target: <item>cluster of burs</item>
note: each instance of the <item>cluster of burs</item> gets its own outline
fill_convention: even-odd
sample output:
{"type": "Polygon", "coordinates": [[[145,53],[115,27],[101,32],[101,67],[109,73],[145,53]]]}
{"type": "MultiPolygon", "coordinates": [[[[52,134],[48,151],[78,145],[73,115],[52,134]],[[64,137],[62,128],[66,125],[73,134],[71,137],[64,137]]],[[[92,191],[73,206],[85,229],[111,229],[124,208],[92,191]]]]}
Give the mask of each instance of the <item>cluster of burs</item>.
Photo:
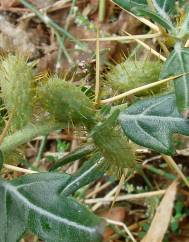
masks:
{"type": "MultiPolygon", "coordinates": [[[[108,114],[101,111],[104,108],[100,107],[96,108],[94,104],[94,100],[89,97],[82,90],[80,86],[75,85],[72,81],[68,81],[55,75],[54,76],[42,75],[36,75],[34,66],[27,62],[26,58],[16,55],[11,54],[1,59],[0,72],[1,79],[0,81],[1,87],[2,109],[5,113],[4,117],[11,122],[7,136],[22,129],[29,124],[38,125],[38,123],[52,122],[63,123],[67,123],[68,127],[85,127],[88,133],[88,142],[92,142],[96,147],[94,152],[100,154],[103,159],[106,169],[115,173],[119,174],[128,169],[132,170],[136,165],[135,146],[129,142],[127,138],[122,132],[117,121],[119,113],[119,108],[109,111],[108,114]]],[[[105,82],[108,82],[112,89],[116,91],[125,91],[141,85],[157,81],[160,72],[161,66],[159,62],[151,62],[147,61],[139,62],[126,60],[126,61],[110,68],[105,77],[105,82]]]]}

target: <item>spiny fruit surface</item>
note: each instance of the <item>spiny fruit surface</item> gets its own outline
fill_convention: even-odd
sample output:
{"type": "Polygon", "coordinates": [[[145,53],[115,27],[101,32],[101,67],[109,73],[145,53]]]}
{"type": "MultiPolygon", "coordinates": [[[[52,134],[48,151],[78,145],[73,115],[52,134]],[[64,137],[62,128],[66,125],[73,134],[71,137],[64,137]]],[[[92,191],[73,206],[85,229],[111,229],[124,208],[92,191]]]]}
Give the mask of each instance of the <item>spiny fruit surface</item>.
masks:
{"type": "Polygon", "coordinates": [[[23,57],[17,55],[13,55],[9,54],[8,57],[2,60],[0,68],[0,72],[1,80],[0,78],[1,90],[1,94],[6,108],[8,112],[9,117],[12,117],[11,127],[15,129],[20,129],[28,123],[31,118],[32,114],[32,106],[33,90],[32,86],[34,77],[32,67],[27,64],[27,60],[23,57]]]}
{"type": "Polygon", "coordinates": [[[64,80],[57,77],[50,77],[48,81],[41,86],[38,90],[39,99],[44,109],[54,116],[58,121],[71,122],[74,124],[78,123],[82,123],[88,126],[93,120],[94,113],[92,101],[81,91],[80,87],[75,86],[73,83],[64,80]]]}
{"type": "Polygon", "coordinates": [[[128,169],[132,170],[135,166],[136,164],[136,160],[134,148],[128,141],[126,137],[122,134],[120,130],[116,129],[116,118],[119,112],[115,111],[106,121],[101,124],[96,126],[93,131],[91,135],[94,141],[95,145],[96,145],[103,156],[106,164],[110,173],[113,173],[113,175],[120,176],[123,172],[124,174],[124,169],[128,169]]]}
{"type": "MultiPolygon", "coordinates": [[[[110,70],[105,76],[105,78],[106,82],[110,84],[113,90],[121,92],[127,91],[138,87],[147,84],[154,82],[159,80],[159,77],[162,65],[159,61],[150,61],[146,60],[142,61],[131,60],[127,60],[123,62],[114,66],[112,65],[110,66],[110,70]]],[[[162,85],[164,86],[159,86],[151,89],[147,91],[143,91],[142,93],[139,93],[139,95],[148,95],[150,91],[152,93],[156,93],[162,90],[163,89],[161,88],[166,89],[166,85],[162,85]]]]}

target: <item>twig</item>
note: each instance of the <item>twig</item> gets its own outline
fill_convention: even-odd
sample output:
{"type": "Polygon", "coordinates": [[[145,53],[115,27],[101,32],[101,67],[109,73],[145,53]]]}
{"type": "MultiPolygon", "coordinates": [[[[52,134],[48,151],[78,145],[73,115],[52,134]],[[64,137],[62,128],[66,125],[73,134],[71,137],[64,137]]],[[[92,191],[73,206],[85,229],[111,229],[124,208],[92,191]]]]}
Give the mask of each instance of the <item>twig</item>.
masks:
{"type": "Polygon", "coordinates": [[[33,171],[33,170],[26,169],[11,165],[7,164],[6,165],[4,162],[3,167],[9,170],[15,171],[23,173],[31,174],[38,173],[37,171],[33,171]]]}
{"type": "Polygon", "coordinates": [[[60,26],[49,17],[45,14],[40,11],[35,7],[31,4],[25,0],[20,0],[20,1],[23,5],[29,9],[43,22],[48,26],[58,32],[64,35],[71,40],[76,44],[78,45],[83,49],[86,47],[77,39],[71,34],[62,27],[60,26]]]}
{"type": "MultiPolygon", "coordinates": [[[[159,33],[150,34],[138,35],[122,36],[105,37],[103,37],[99,38],[99,41],[123,41],[130,40],[143,39],[147,39],[156,38],[161,36],[161,33],[157,32],[159,33]]],[[[81,39],[81,41],[85,41],[89,42],[91,41],[95,41],[98,39],[96,38],[89,38],[87,39],[81,39]]]]}
{"type": "Polygon", "coordinates": [[[47,134],[46,136],[42,136],[44,137],[42,138],[40,146],[35,160],[35,163],[37,163],[41,160],[45,147],[45,146],[47,142],[47,134]]]}
{"type": "Polygon", "coordinates": [[[186,185],[189,189],[189,182],[183,173],[179,168],[175,161],[174,161],[172,157],[166,155],[162,155],[162,157],[167,163],[177,174],[183,181],[186,185]]]}
{"type": "Polygon", "coordinates": [[[185,48],[186,46],[188,49],[189,45],[189,39],[188,39],[185,44],[185,48]]]}
{"type": "Polygon", "coordinates": [[[99,21],[101,22],[105,21],[104,20],[106,9],[106,0],[100,0],[99,3],[99,21]]]}
{"type": "MultiPolygon", "coordinates": [[[[132,200],[145,199],[150,197],[163,195],[166,191],[167,190],[160,190],[158,191],[148,192],[137,194],[132,194],[122,195],[117,197],[116,202],[121,201],[128,201],[132,200]]],[[[91,199],[86,199],[84,202],[87,204],[94,204],[99,203],[103,204],[110,203],[114,200],[114,197],[112,196],[110,197],[99,198],[91,199]]]]}
{"type": "MultiPolygon", "coordinates": [[[[73,64],[74,63],[66,48],[65,47],[64,43],[64,39],[62,39],[62,38],[59,34],[58,32],[55,32],[59,45],[62,51],[67,59],[69,64],[73,64]]],[[[60,61],[58,57],[57,65],[60,64],[60,61]]]]}
{"type": "Polygon", "coordinates": [[[167,178],[168,179],[173,180],[177,179],[175,178],[177,177],[169,173],[155,167],[151,165],[144,165],[143,163],[143,168],[144,168],[150,171],[159,176],[163,176],[167,178]]]}
{"type": "Polygon", "coordinates": [[[98,105],[99,101],[100,85],[100,54],[99,39],[99,28],[97,28],[97,32],[96,45],[96,75],[95,90],[95,104],[98,105]]]}
{"type": "MultiPolygon", "coordinates": [[[[39,9],[39,11],[44,13],[44,12],[48,13],[59,10],[59,9],[69,7],[70,5],[70,3],[68,3],[72,0],[62,0],[55,2],[55,3],[48,6],[44,8],[39,9]]],[[[22,20],[30,18],[35,17],[35,14],[33,13],[28,13],[30,14],[26,14],[19,19],[22,20]]],[[[78,1],[78,4],[84,2],[82,1],[78,1]]]]}
{"type": "MultiPolygon", "coordinates": [[[[74,65],[74,62],[68,52],[66,48],[64,43],[66,38],[66,36],[61,37],[58,32],[56,34],[58,42],[59,42],[59,47],[60,45],[61,50],[59,50],[57,61],[56,70],[58,71],[60,69],[61,65],[61,60],[62,52],[63,52],[68,61],[68,63],[72,65],[73,63],[74,65]]],[[[69,12],[65,26],[65,30],[68,31],[69,23],[68,25],[71,15],[72,17],[73,11],[73,10],[76,4],[76,0],[72,0],[72,4],[69,12]]]]}
{"type": "Polygon", "coordinates": [[[139,87],[133,89],[118,95],[104,100],[100,100],[102,101],[99,103],[104,104],[109,103],[122,99],[126,97],[137,93],[151,88],[162,84],[172,80],[174,80],[184,75],[185,75],[189,74],[189,73],[182,73],[184,74],[180,74],[175,76],[168,77],[170,78],[163,79],[159,81],[152,83],[139,87]]]}
{"type": "Polygon", "coordinates": [[[139,20],[140,21],[149,27],[153,30],[157,32],[161,32],[158,26],[153,23],[150,21],[142,17],[139,17],[128,11],[117,4],[112,0],[111,0],[114,4],[119,6],[120,8],[128,13],[139,20]]]}
{"type": "Polygon", "coordinates": [[[64,123],[58,123],[46,122],[45,124],[37,123],[35,125],[33,124],[29,124],[22,129],[17,131],[14,133],[10,135],[5,137],[1,145],[0,146],[1,151],[4,152],[9,152],[16,149],[18,146],[26,143],[30,141],[37,136],[46,135],[51,132],[68,126],[64,123]]]}
{"type": "Polygon", "coordinates": [[[114,205],[118,196],[119,196],[121,190],[124,184],[125,180],[126,174],[123,174],[121,177],[118,185],[117,188],[114,198],[114,199],[111,205],[111,207],[112,209],[114,205]]]}
{"type": "MultiPolygon", "coordinates": [[[[112,190],[103,198],[108,199],[110,199],[108,198],[115,194],[118,188],[118,186],[117,186],[112,189],[114,190],[112,190]]],[[[92,207],[92,211],[95,211],[104,203],[98,202],[92,207]]]]}
{"type": "Polygon", "coordinates": [[[0,143],[1,145],[3,141],[11,125],[11,123],[14,113],[15,115],[14,111],[14,109],[11,114],[9,119],[8,120],[7,122],[6,120],[5,126],[1,134],[0,135],[0,143]]]}
{"type": "MultiPolygon", "coordinates": [[[[139,39],[138,39],[137,35],[136,38],[134,38],[135,41],[141,45],[146,49],[150,51],[153,55],[157,56],[160,60],[165,61],[166,61],[166,57],[165,57],[152,48],[148,45],[139,39]]],[[[126,31],[123,32],[127,34],[130,36],[135,36],[133,35],[132,35],[126,31]]]]}
{"type": "Polygon", "coordinates": [[[127,224],[121,223],[123,222],[108,219],[103,217],[103,219],[105,219],[107,223],[123,227],[125,231],[133,242],[137,242],[130,231],[126,225],[127,224]]]}
{"type": "Polygon", "coordinates": [[[112,184],[108,182],[104,184],[101,186],[97,188],[99,189],[96,189],[88,194],[87,193],[86,198],[88,198],[92,197],[92,196],[97,194],[105,189],[112,184]]]}

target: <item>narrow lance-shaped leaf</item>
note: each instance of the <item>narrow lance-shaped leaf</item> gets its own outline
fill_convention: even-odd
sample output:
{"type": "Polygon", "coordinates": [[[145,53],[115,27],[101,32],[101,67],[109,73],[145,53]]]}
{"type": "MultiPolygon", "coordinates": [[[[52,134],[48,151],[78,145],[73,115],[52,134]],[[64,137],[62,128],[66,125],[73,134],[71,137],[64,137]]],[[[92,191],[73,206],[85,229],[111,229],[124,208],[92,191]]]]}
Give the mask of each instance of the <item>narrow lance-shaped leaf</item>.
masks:
{"type": "Polygon", "coordinates": [[[94,151],[95,147],[93,144],[87,144],[89,145],[84,145],[79,147],[72,151],[62,158],[60,158],[50,170],[51,171],[58,169],[58,168],[63,166],[74,161],[82,158],[89,154],[93,151],[94,151]]]}
{"type": "Polygon", "coordinates": [[[122,127],[126,135],[132,140],[136,143],[142,146],[150,148],[161,153],[167,154],[169,155],[174,153],[174,149],[172,139],[172,134],[177,133],[185,135],[189,135],[189,120],[182,118],[176,107],[176,102],[174,94],[170,94],[140,101],[130,107],[126,110],[120,113],[119,118],[122,127]]]}
{"type": "Polygon", "coordinates": [[[84,163],[81,167],[72,177],[69,183],[65,187],[62,191],[61,194],[67,196],[72,194],[80,188],[98,179],[103,176],[104,172],[103,171],[103,164],[99,161],[101,160],[101,156],[98,154],[97,154],[89,160],[84,163]]]}
{"type": "Polygon", "coordinates": [[[183,115],[184,117],[188,117],[189,113],[189,75],[187,75],[189,71],[189,49],[187,48],[183,48],[178,44],[177,43],[174,50],[169,57],[166,62],[160,75],[160,78],[163,79],[170,76],[175,76],[179,74],[183,74],[186,73],[186,75],[184,75],[179,78],[177,78],[174,82],[176,97],[176,101],[178,109],[183,115]]]}
{"type": "MultiPolygon", "coordinates": [[[[132,12],[133,13],[138,16],[142,16],[151,18],[154,21],[160,24],[161,26],[170,31],[173,33],[175,33],[175,28],[172,23],[170,19],[164,17],[162,14],[160,16],[159,12],[156,12],[150,9],[150,8],[145,0],[140,1],[132,0],[113,0],[113,2],[117,4],[124,9],[125,9],[132,12]]],[[[157,6],[162,6],[160,5],[159,5],[157,6]]]]}
{"type": "Polygon", "coordinates": [[[44,173],[40,174],[34,174],[21,177],[10,182],[6,182],[5,180],[0,180],[0,242],[14,242],[19,241],[25,231],[30,231],[39,236],[43,240],[47,242],[81,242],[85,241],[92,242],[97,242],[101,241],[101,236],[103,227],[100,219],[91,213],[83,206],[77,203],[73,198],[62,195],[60,197],[59,192],[67,185],[70,180],[70,176],[65,174],[49,173],[44,173]]]}

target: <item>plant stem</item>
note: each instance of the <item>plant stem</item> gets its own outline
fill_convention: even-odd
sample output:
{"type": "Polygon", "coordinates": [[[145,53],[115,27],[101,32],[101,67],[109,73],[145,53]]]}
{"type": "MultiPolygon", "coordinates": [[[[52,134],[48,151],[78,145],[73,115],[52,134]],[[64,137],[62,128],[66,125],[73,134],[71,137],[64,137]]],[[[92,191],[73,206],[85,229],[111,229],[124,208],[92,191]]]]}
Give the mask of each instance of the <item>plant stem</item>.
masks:
{"type": "MultiPolygon", "coordinates": [[[[70,64],[72,65],[74,62],[68,52],[66,48],[64,43],[66,38],[66,36],[61,37],[58,32],[56,32],[56,36],[59,43],[59,45],[61,49],[58,54],[59,54],[57,59],[57,63],[58,67],[59,67],[60,63],[61,63],[61,59],[62,53],[63,52],[69,63],[70,64]]],[[[65,30],[68,31],[69,24],[69,20],[71,16],[72,16],[74,11],[73,10],[76,4],[77,0],[72,0],[72,5],[69,12],[65,26],[65,30]]],[[[56,68],[58,69],[60,68],[58,68],[56,68]]]]}
{"type": "Polygon", "coordinates": [[[47,140],[47,136],[43,136],[41,142],[39,149],[37,154],[36,159],[33,165],[35,166],[36,164],[37,166],[42,157],[45,147],[47,140]]]}
{"type": "MultiPolygon", "coordinates": [[[[99,38],[99,41],[125,41],[129,40],[144,39],[149,39],[156,38],[161,36],[161,33],[157,32],[159,33],[149,34],[135,35],[125,36],[121,36],[105,37],[99,38]]],[[[83,41],[88,41],[86,42],[95,41],[98,39],[96,38],[89,38],[87,39],[80,39],[83,41]]]]}
{"type": "Polygon", "coordinates": [[[95,90],[95,104],[97,105],[99,104],[99,100],[100,86],[100,53],[99,38],[99,28],[97,28],[97,32],[96,45],[96,75],[95,90]]]}
{"type": "Polygon", "coordinates": [[[6,123],[4,128],[0,136],[0,145],[2,143],[11,125],[11,122],[14,114],[14,110],[11,115],[10,116],[10,117],[6,123]]]}
{"type": "MultiPolygon", "coordinates": [[[[159,191],[143,192],[145,193],[133,194],[121,195],[117,197],[116,202],[121,201],[129,201],[141,199],[147,199],[154,196],[159,196],[163,195],[166,191],[167,190],[157,190],[159,191]]],[[[88,204],[94,204],[99,203],[104,204],[112,202],[114,200],[114,196],[105,197],[107,196],[98,198],[90,199],[85,199],[85,203],[88,204]]]]}
{"type": "Polygon", "coordinates": [[[29,9],[38,16],[40,20],[46,24],[48,26],[52,28],[60,33],[64,35],[71,40],[80,47],[80,48],[85,49],[85,46],[77,39],[71,34],[62,27],[60,26],[45,14],[44,14],[36,8],[31,4],[29,3],[25,0],[20,0],[20,1],[23,5],[29,9]]]}
{"type": "Polygon", "coordinates": [[[176,178],[177,177],[173,175],[162,170],[155,167],[151,165],[143,165],[143,169],[144,168],[154,173],[159,176],[163,176],[171,180],[175,180],[176,178]]]}
{"type": "Polygon", "coordinates": [[[173,159],[172,157],[166,155],[162,155],[162,157],[172,169],[176,172],[179,177],[179,179],[180,177],[189,189],[189,182],[186,177],[183,173],[179,168],[176,163],[173,159]]]}
{"type": "Polygon", "coordinates": [[[122,99],[126,97],[137,93],[151,88],[162,84],[172,80],[174,80],[189,73],[184,73],[179,75],[168,77],[170,78],[163,79],[159,81],[152,83],[139,87],[133,89],[118,95],[104,100],[101,100],[100,104],[112,103],[110,102],[116,101],[122,99]]]}
{"type": "Polygon", "coordinates": [[[103,22],[104,20],[106,9],[106,0],[100,0],[99,3],[99,22],[103,22]]]}
{"type": "Polygon", "coordinates": [[[128,228],[125,223],[117,221],[112,220],[105,218],[103,219],[105,219],[107,223],[123,227],[125,231],[133,242],[137,242],[128,228]]]}
{"type": "Polygon", "coordinates": [[[33,171],[33,170],[26,169],[11,165],[7,164],[3,164],[3,167],[9,170],[15,171],[23,173],[31,174],[38,173],[37,171],[33,171]]]}
{"type": "Polygon", "coordinates": [[[136,18],[143,23],[149,27],[153,30],[159,32],[161,32],[158,26],[153,23],[145,18],[143,17],[139,17],[129,11],[128,11],[125,9],[121,7],[112,0],[110,1],[114,2],[112,3],[118,5],[121,9],[125,11],[132,16],[136,18]]]}
{"type": "Polygon", "coordinates": [[[67,125],[63,123],[58,123],[46,122],[44,123],[40,123],[33,125],[35,124],[30,124],[26,126],[21,130],[16,131],[15,133],[4,138],[3,142],[0,146],[1,151],[4,152],[8,152],[14,150],[19,146],[23,144],[28,142],[34,138],[38,136],[46,135],[47,134],[54,130],[57,130],[66,127],[67,125]]]}
{"type": "MultiPolygon", "coordinates": [[[[158,52],[145,43],[136,36],[136,38],[134,38],[135,41],[141,45],[146,49],[150,51],[151,53],[152,54],[156,56],[161,60],[165,62],[166,61],[166,57],[163,56],[158,52]]],[[[126,31],[123,32],[126,33],[128,35],[133,37],[135,35],[132,35],[126,31]]]]}
{"type": "MultiPolygon", "coordinates": [[[[69,63],[69,64],[73,64],[73,61],[68,52],[66,48],[65,47],[64,43],[64,39],[60,36],[58,32],[55,32],[59,45],[64,54],[67,59],[69,63]]],[[[60,61],[57,61],[57,63],[60,63],[60,61]]]]}

